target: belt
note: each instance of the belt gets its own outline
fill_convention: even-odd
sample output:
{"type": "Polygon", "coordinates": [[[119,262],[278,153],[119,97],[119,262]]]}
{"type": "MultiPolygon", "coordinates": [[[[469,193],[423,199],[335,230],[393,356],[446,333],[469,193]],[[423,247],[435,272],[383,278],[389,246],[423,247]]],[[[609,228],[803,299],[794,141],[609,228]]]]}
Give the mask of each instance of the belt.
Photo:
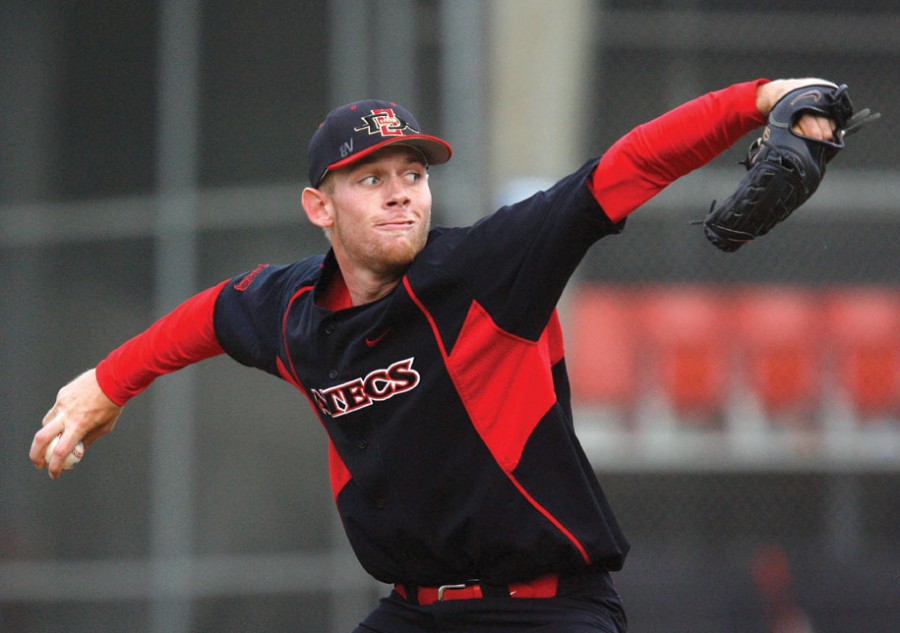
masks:
{"type": "Polygon", "coordinates": [[[410,602],[424,606],[439,602],[456,600],[479,599],[486,597],[537,598],[551,598],[557,596],[559,581],[559,576],[555,574],[550,574],[525,583],[516,583],[505,585],[501,585],[474,580],[463,583],[442,585],[437,587],[420,587],[413,585],[395,584],[394,589],[401,597],[410,602]]]}

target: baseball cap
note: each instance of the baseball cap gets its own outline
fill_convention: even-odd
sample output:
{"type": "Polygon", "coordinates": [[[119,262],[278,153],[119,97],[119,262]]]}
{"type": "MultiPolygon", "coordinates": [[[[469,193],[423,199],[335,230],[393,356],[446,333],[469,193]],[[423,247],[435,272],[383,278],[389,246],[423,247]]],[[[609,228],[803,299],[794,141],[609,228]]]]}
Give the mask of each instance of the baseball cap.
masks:
{"type": "Polygon", "coordinates": [[[401,144],[416,148],[423,154],[429,165],[446,163],[452,155],[452,148],[447,142],[437,137],[421,133],[421,128],[412,113],[396,103],[373,99],[368,99],[339,106],[331,111],[312,136],[308,147],[309,179],[312,187],[318,187],[328,171],[347,166],[388,145],[401,144]]]}

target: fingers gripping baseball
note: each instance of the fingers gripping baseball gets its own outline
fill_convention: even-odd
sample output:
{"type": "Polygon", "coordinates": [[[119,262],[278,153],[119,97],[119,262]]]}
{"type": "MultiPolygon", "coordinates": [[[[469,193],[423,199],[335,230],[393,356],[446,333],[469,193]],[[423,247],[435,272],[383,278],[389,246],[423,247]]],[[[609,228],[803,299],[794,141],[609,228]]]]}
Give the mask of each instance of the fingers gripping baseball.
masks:
{"type": "Polygon", "coordinates": [[[30,459],[37,468],[47,467],[51,478],[57,478],[67,465],[71,468],[73,460],[71,456],[81,442],[85,447],[114,428],[123,408],[110,400],[100,388],[93,369],[82,374],[61,389],[53,406],[44,417],[41,429],[35,434],[30,451],[30,459]],[[48,448],[57,437],[60,438],[49,453],[48,448]]]}

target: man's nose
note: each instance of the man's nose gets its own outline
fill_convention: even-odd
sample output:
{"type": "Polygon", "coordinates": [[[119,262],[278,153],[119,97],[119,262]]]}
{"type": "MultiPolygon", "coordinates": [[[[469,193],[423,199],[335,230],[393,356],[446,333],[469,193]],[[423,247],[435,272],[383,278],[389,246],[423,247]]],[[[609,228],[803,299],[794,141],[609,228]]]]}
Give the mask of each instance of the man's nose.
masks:
{"type": "Polygon", "coordinates": [[[394,205],[401,204],[405,204],[410,201],[409,188],[409,184],[401,177],[393,177],[389,179],[388,186],[388,203],[394,205]]]}

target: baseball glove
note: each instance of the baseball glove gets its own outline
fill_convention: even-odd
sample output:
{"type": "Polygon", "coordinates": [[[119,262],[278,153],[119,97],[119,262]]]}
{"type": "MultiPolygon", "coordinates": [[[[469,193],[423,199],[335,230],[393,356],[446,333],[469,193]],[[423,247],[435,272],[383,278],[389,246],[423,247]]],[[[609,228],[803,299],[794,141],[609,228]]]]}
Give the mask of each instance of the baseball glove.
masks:
{"type": "Polygon", "coordinates": [[[806,85],[787,93],[772,108],[762,136],[751,144],[744,164],[748,171],[733,194],[720,205],[714,201],[702,223],[707,237],[717,248],[732,253],[745,243],[765,234],[799,207],[816,191],[825,173],[826,165],[844,146],[844,138],[881,115],[866,108],[854,115],[847,85],[806,85]],[[817,140],[797,134],[791,128],[806,111],[832,118],[836,124],[833,141],[817,140]]]}

